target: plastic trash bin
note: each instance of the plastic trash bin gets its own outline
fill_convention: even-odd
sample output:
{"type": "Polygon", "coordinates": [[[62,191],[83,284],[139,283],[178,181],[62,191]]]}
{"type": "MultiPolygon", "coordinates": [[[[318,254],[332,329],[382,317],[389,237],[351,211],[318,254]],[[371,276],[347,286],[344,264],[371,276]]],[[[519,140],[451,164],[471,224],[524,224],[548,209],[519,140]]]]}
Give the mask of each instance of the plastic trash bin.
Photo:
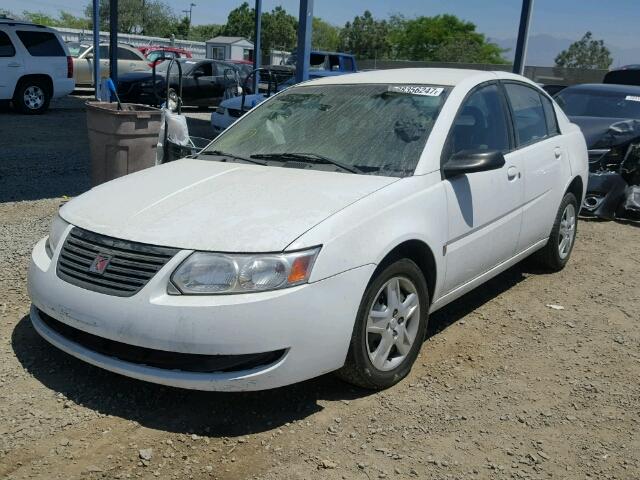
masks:
{"type": "Polygon", "coordinates": [[[160,109],[138,104],[123,104],[123,110],[117,110],[117,103],[87,102],[87,121],[91,158],[91,180],[93,186],[155,165],[157,142],[161,125],[161,113],[160,109]]]}

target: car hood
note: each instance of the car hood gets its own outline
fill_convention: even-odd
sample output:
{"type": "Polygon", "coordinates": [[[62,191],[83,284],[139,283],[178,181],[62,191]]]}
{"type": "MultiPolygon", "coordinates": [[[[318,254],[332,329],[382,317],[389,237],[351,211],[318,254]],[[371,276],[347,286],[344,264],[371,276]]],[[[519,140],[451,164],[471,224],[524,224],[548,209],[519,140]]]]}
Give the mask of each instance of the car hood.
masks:
{"type": "MultiPolygon", "coordinates": [[[[118,76],[118,83],[128,83],[144,81],[148,80],[151,81],[153,77],[152,72],[141,71],[143,72],[133,72],[122,74],[118,76]]],[[[156,75],[157,79],[164,80],[165,76],[164,74],[157,73],[156,75]]]]}
{"type": "Polygon", "coordinates": [[[295,239],[336,212],[379,189],[394,182],[397,178],[263,166],[193,159],[184,159],[128,175],[96,187],[65,204],[60,211],[61,217],[70,223],[93,232],[127,240],[186,249],[233,252],[271,252],[282,251],[295,239]]]}
{"type": "Polygon", "coordinates": [[[577,124],[585,137],[586,142],[589,149],[596,148],[603,148],[623,145],[640,136],[640,122],[636,121],[637,127],[635,131],[620,133],[614,132],[610,130],[610,126],[615,123],[628,121],[634,123],[634,119],[618,118],[609,118],[585,116],[569,116],[571,122],[577,124]]]}

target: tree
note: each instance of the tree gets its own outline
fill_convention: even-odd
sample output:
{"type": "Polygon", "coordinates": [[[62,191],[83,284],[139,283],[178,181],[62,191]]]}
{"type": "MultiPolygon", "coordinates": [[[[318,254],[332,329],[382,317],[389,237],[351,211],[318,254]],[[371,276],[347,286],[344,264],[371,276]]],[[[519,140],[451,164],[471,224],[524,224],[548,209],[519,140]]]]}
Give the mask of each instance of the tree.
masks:
{"type": "MultiPolygon", "coordinates": [[[[262,50],[267,51],[274,49],[281,49],[290,50],[294,48],[296,44],[297,32],[297,21],[295,17],[287,13],[282,7],[279,6],[274,8],[271,12],[266,12],[262,14],[262,50]]],[[[249,7],[249,3],[245,2],[229,13],[226,25],[222,29],[222,35],[243,37],[255,41],[255,10],[249,7]]]]}
{"type": "Polygon", "coordinates": [[[83,29],[92,29],[92,20],[89,18],[76,16],[68,12],[64,11],[59,11],[58,25],[70,28],[83,29]]]}
{"type": "MultiPolygon", "coordinates": [[[[180,20],[176,16],[168,4],[161,0],[118,0],[118,31],[122,33],[143,34],[153,36],[168,37],[172,34],[176,34],[180,20]]],[[[99,8],[100,30],[108,30],[109,26],[109,0],[101,0],[99,8]]],[[[92,15],[92,5],[90,2],[85,9],[85,16],[90,19],[92,15]]]]}
{"type": "Polygon", "coordinates": [[[297,29],[298,23],[296,18],[285,11],[281,6],[277,6],[271,12],[267,12],[262,15],[262,47],[264,51],[279,50],[285,50],[290,51],[295,48],[297,40],[297,29]]]}
{"type": "Polygon", "coordinates": [[[223,27],[222,34],[228,36],[235,36],[242,37],[253,40],[254,38],[255,9],[249,7],[248,2],[244,2],[237,8],[232,10],[229,14],[225,26],[223,27]]]}
{"type": "Polygon", "coordinates": [[[422,16],[412,19],[406,19],[400,16],[392,17],[390,24],[391,28],[390,40],[394,58],[419,61],[482,63],[507,63],[502,56],[503,51],[495,44],[488,41],[484,34],[477,32],[475,24],[460,19],[453,15],[444,14],[431,17],[422,16]]]}
{"type": "Polygon", "coordinates": [[[312,40],[312,47],[317,50],[332,51],[338,50],[340,43],[340,29],[337,27],[332,25],[318,17],[313,17],[312,40]]]}
{"type": "Polygon", "coordinates": [[[191,25],[188,38],[195,41],[205,41],[220,35],[224,28],[224,25],[210,24],[206,24],[204,25],[191,25]]]}
{"type": "Polygon", "coordinates": [[[596,40],[592,39],[592,33],[588,30],[581,39],[571,44],[569,48],[559,53],[555,59],[556,66],[566,68],[593,69],[608,69],[613,62],[610,51],[604,44],[604,40],[596,40]]]}
{"type": "Polygon", "coordinates": [[[41,12],[35,12],[23,11],[22,17],[27,21],[32,22],[36,24],[55,27],[55,26],[59,26],[58,20],[52,16],[41,12]]]}
{"type": "Polygon", "coordinates": [[[340,48],[345,51],[350,52],[363,59],[384,58],[388,57],[391,48],[388,37],[389,31],[389,24],[384,20],[378,20],[374,19],[370,11],[366,10],[362,16],[356,16],[352,22],[347,22],[340,33],[340,48]]]}

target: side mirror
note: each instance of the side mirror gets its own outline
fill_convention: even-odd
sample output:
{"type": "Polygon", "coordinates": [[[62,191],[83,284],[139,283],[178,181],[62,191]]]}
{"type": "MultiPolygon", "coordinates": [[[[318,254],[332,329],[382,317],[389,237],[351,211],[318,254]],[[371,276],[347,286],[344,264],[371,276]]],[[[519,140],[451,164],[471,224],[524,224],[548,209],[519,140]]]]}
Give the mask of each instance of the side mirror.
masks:
{"type": "Polygon", "coordinates": [[[480,151],[474,150],[465,150],[455,154],[446,162],[442,168],[444,178],[452,178],[461,175],[471,173],[493,170],[502,168],[505,164],[504,156],[502,152],[497,150],[480,151]]]}

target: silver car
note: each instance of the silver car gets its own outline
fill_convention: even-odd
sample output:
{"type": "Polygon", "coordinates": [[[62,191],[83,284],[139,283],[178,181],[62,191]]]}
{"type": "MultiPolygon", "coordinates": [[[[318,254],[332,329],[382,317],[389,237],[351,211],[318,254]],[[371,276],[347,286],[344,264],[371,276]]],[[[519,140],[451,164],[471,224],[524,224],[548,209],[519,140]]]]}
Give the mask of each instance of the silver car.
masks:
{"type": "MultiPolygon", "coordinates": [[[[149,62],[140,51],[133,47],[121,44],[117,46],[118,70],[119,74],[150,71],[149,62]]],[[[90,87],[94,86],[93,75],[93,45],[83,51],[81,51],[77,57],[73,58],[74,66],[74,75],[76,86],[85,87],[90,87]]],[[[101,78],[107,78],[109,74],[109,44],[100,44],[100,51],[101,78]]]]}

